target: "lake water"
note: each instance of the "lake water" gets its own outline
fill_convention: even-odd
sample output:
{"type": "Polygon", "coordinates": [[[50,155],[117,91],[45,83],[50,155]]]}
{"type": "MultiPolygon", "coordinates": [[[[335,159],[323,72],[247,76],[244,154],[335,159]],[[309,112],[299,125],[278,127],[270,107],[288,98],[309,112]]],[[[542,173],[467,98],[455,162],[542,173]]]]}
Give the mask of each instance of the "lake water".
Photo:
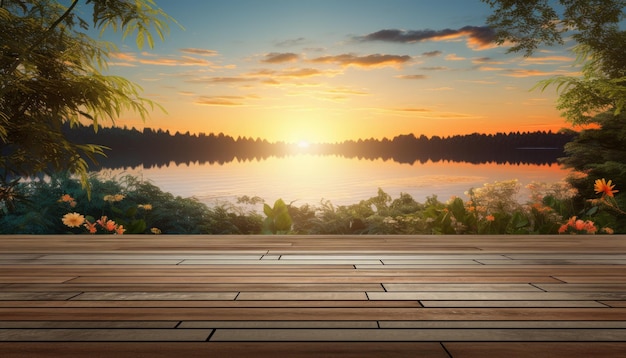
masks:
{"type": "MultiPolygon", "coordinates": [[[[122,170],[103,170],[108,175],[133,174],[151,182],[163,190],[182,197],[194,197],[210,206],[220,202],[236,202],[236,198],[244,195],[260,197],[271,203],[280,198],[297,206],[305,204],[318,205],[322,199],[328,200],[335,205],[348,205],[375,196],[379,187],[396,199],[400,193],[409,193],[416,201],[423,202],[428,196],[435,195],[444,202],[454,195],[465,198],[464,192],[471,188],[481,187],[485,183],[516,179],[524,186],[534,181],[553,183],[561,180],[569,173],[556,164],[548,165],[520,164],[473,164],[443,161],[408,164],[403,164],[392,161],[351,159],[338,156],[325,156],[305,154],[248,161],[235,161],[223,164],[194,163],[186,164],[172,164],[159,168],[146,168],[140,167],[122,170]]],[[[523,189],[519,198],[523,200],[527,194],[523,189]]]]}

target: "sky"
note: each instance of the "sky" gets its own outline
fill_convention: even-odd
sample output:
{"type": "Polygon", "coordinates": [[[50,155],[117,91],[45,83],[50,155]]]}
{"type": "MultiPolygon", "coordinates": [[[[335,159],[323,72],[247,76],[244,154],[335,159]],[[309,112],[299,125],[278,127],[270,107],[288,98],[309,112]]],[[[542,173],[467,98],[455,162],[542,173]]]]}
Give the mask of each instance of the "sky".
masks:
{"type": "Polygon", "coordinates": [[[537,82],[558,75],[569,75],[577,72],[567,45],[540,49],[533,57],[525,58],[520,54],[506,53],[507,46],[496,47],[491,41],[493,33],[486,25],[486,18],[491,12],[489,6],[478,0],[195,0],[156,0],[157,4],[185,29],[171,23],[169,34],[163,42],[157,39],[154,48],[137,49],[134,36],[122,41],[118,36],[104,35],[119,47],[110,57],[107,73],[124,76],[142,87],[144,96],[162,105],[168,113],[155,109],[145,123],[134,113],[125,113],[115,123],[120,126],[161,128],[173,132],[212,133],[290,142],[336,142],[353,139],[382,138],[412,133],[425,136],[546,130],[557,131],[570,125],[561,118],[556,107],[556,89],[530,90],[537,82]]]}

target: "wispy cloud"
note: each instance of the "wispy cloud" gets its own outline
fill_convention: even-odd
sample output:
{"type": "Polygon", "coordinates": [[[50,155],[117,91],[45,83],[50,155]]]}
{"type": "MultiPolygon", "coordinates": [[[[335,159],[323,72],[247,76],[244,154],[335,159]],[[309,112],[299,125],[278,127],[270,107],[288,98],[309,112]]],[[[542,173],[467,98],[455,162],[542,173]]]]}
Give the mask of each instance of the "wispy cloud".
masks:
{"type": "Polygon", "coordinates": [[[276,46],[281,47],[291,47],[300,46],[306,44],[308,41],[303,37],[299,37],[297,38],[284,40],[277,43],[276,42],[276,46]]]}
{"type": "Polygon", "coordinates": [[[505,69],[502,71],[502,75],[509,77],[519,78],[523,78],[541,76],[545,76],[553,74],[551,73],[534,69],[505,69]]]}
{"type": "Polygon", "coordinates": [[[427,76],[426,75],[418,74],[415,74],[411,75],[402,75],[396,76],[396,78],[410,80],[422,80],[427,78],[427,76]]]}
{"type": "Polygon", "coordinates": [[[260,62],[275,64],[283,63],[288,62],[294,62],[298,60],[300,56],[294,53],[277,53],[273,52],[266,55],[264,59],[260,62]]]}
{"type": "Polygon", "coordinates": [[[491,28],[487,27],[466,26],[459,29],[430,30],[432,29],[416,30],[384,29],[361,37],[357,37],[357,40],[364,41],[380,41],[404,43],[415,43],[427,41],[438,41],[454,39],[466,37],[468,47],[478,50],[493,47],[493,41],[495,38],[495,33],[491,28]]]}
{"type": "Polygon", "coordinates": [[[193,54],[203,56],[217,56],[219,53],[217,51],[213,50],[194,48],[183,48],[179,50],[181,51],[181,52],[189,54],[193,54]]]}
{"type": "Polygon", "coordinates": [[[427,57],[437,57],[441,55],[442,55],[443,52],[438,50],[434,50],[436,51],[431,51],[422,53],[422,56],[427,57]]]}
{"type": "Polygon", "coordinates": [[[359,56],[352,54],[340,54],[342,55],[330,56],[325,56],[316,58],[310,61],[315,63],[338,64],[344,67],[353,66],[365,68],[390,67],[398,67],[410,61],[411,57],[407,55],[397,55],[375,54],[364,56],[359,56]]]}
{"type": "MultiPolygon", "coordinates": [[[[126,53],[117,52],[109,54],[113,60],[108,64],[114,66],[135,66],[138,64],[161,66],[187,66],[210,67],[216,66],[214,63],[205,59],[185,55],[181,56],[160,56],[144,52],[138,55],[134,53],[126,53]]],[[[185,53],[189,53],[182,50],[181,51],[185,53]]]]}
{"type": "Polygon", "coordinates": [[[543,57],[532,57],[524,58],[524,62],[525,62],[537,65],[538,64],[552,64],[561,62],[566,63],[571,63],[575,61],[575,59],[571,57],[565,56],[545,56],[543,57]]]}
{"type": "Polygon", "coordinates": [[[191,83],[210,83],[219,84],[234,83],[238,83],[254,81],[256,79],[241,77],[217,77],[202,76],[198,77],[190,78],[184,82],[191,83]]]}
{"type": "Polygon", "coordinates": [[[432,66],[428,67],[420,67],[420,69],[428,71],[442,71],[447,70],[450,68],[443,66],[432,66]]]}
{"type": "Polygon", "coordinates": [[[244,106],[246,97],[242,96],[199,96],[194,103],[199,105],[218,106],[244,106]]]}
{"type": "Polygon", "coordinates": [[[445,56],[445,60],[450,61],[463,61],[467,59],[465,57],[461,57],[456,54],[453,53],[445,56]]]}

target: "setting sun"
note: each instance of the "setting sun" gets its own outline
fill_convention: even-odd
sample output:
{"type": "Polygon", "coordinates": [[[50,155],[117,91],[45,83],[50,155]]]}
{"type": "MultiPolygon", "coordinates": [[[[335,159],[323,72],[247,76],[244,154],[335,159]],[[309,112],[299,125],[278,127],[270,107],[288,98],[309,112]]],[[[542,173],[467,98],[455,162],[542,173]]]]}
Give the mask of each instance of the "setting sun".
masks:
{"type": "Polygon", "coordinates": [[[309,147],[310,145],[311,144],[307,141],[299,141],[297,145],[300,148],[304,149],[309,147]]]}

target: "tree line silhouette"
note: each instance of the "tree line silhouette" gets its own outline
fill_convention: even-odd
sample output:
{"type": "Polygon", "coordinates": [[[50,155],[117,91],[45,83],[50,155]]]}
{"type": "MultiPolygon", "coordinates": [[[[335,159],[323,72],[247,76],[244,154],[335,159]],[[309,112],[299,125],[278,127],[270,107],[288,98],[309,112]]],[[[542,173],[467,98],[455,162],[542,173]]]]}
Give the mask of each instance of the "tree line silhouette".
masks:
{"type": "Polygon", "coordinates": [[[257,161],[273,157],[281,157],[302,153],[310,153],[320,155],[336,155],[344,157],[372,160],[381,159],[410,164],[427,162],[448,161],[473,163],[524,164],[554,164],[563,154],[563,146],[576,136],[576,132],[557,132],[545,131],[458,135],[443,137],[437,136],[427,137],[423,135],[417,137],[412,134],[400,135],[393,138],[348,140],[343,142],[311,144],[308,148],[302,148],[294,144],[283,142],[270,142],[264,139],[243,137],[234,138],[226,134],[203,133],[195,134],[177,132],[173,134],[166,130],[146,128],[141,131],[134,128],[118,127],[100,128],[96,133],[91,126],[81,126],[70,128],[66,126],[64,130],[69,139],[82,144],[91,143],[105,146],[111,149],[105,151],[108,156],[99,159],[96,168],[103,168],[154,167],[167,166],[171,163],[196,163],[223,164],[235,161],[257,161]]]}

